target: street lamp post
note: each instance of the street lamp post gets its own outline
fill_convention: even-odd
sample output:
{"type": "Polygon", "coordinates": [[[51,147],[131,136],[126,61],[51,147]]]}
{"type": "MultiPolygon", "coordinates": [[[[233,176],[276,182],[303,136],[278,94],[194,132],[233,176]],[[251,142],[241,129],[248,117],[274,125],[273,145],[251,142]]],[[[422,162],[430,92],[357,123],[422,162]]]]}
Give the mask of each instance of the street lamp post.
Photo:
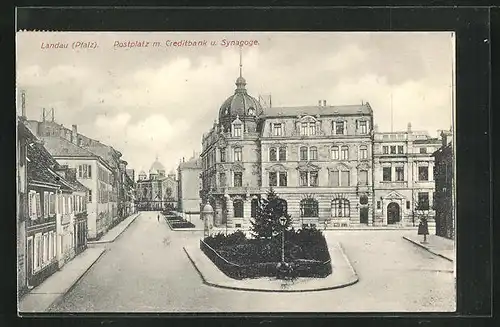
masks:
{"type": "Polygon", "coordinates": [[[282,251],[281,262],[284,263],[285,263],[284,250],[285,242],[285,233],[286,217],[283,216],[279,218],[279,222],[282,227],[282,251]]]}

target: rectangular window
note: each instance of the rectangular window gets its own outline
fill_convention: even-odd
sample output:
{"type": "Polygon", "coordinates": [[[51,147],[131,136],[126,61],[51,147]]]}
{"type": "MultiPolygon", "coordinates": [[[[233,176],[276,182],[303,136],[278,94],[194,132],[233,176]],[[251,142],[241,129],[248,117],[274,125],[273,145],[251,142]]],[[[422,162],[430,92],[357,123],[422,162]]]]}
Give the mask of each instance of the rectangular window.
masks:
{"type": "Polygon", "coordinates": [[[301,124],[301,135],[303,135],[303,136],[307,135],[307,133],[308,123],[306,122],[302,123],[301,124]]]}
{"type": "Polygon", "coordinates": [[[362,185],[367,185],[368,183],[368,171],[366,170],[363,170],[359,171],[359,184],[362,185]]]}
{"type": "Polygon", "coordinates": [[[92,190],[89,190],[88,195],[88,202],[91,203],[92,201],[92,190]]]}
{"type": "Polygon", "coordinates": [[[310,177],[310,186],[318,186],[318,172],[316,171],[312,171],[309,173],[310,177]]]}
{"type": "Polygon", "coordinates": [[[339,185],[339,171],[335,170],[336,171],[330,171],[330,185],[336,187],[340,186],[339,185]]]}
{"type": "Polygon", "coordinates": [[[226,162],[226,154],[225,149],[221,149],[220,152],[220,161],[222,162],[226,162]]]}
{"type": "Polygon", "coordinates": [[[43,217],[46,218],[48,217],[49,209],[49,192],[45,191],[44,190],[43,197],[43,217]]]}
{"type": "Polygon", "coordinates": [[[403,154],[404,152],[404,147],[402,146],[398,146],[398,154],[403,154]]]}
{"type": "Polygon", "coordinates": [[[391,167],[383,167],[383,181],[391,181],[392,179],[391,167]]]}
{"type": "Polygon", "coordinates": [[[396,146],[390,146],[390,153],[392,154],[396,154],[396,146]]]}
{"type": "Polygon", "coordinates": [[[36,234],[34,240],[33,262],[33,269],[36,270],[37,270],[40,265],[40,258],[39,254],[40,242],[40,235],[42,234],[36,234]]]}
{"type": "Polygon", "coordinates": [[[300,174],[300,186],[307,186],[309,185],[308,180],[308,173],[304,171],[301,171],[300,174]]]}
{"type": "Polygon", "coordinates": [[[275,123],[273,128],[274,136],[281,136],[283,135],[283,131],[282,124],[280,123],[275,123]]]}
{"type": "Polygon", "coordinates": [[[404,181],[404,167],[397,167],[395,168],[396,176],[396,180],[399,181],[404,181]]]}
{"type": "Polygon", "coordinates": [[[428,172],[429,172],[428,166],[422,166],[418,167],[418,180],[421,181],[427,181],[429,180],[429,176],[428,172]]]}
{"type": "Polygon", "coordinates": [[[360,121],[359,124],[360,133],[363,134],[367,134],[367,122],[365,121],[360,121]]]}
{"type": "Polygon", "coordinates": [[[418,195],[418,204],[417,209],[420,210],[428,210],[429,208],[429,193],[427,192],[419,192],[418,195]]]}
{"type": "Polygon", "coordinates": [[[282,186],[287,186],[287,173],[285,172],[280,172],[279,175],[279,185],[282,186]]]}
{"type": "Polygon", "coordinates": [[[241,125],[239,124],[237,125],[233,125],[233,136],[236,137],[240,137],[241,135],[241,125]]]}
{"type": "Polygon", "coordinates": [[[44,234],[43,235],[43,249],[44,247],[43,256],[43,263],[46,264],[49,258],[49,245],[48,234],[46,233],[44,234]]]}
{"type": "Polygon", "coordinates": [[[339,158],[339,148],[337,146],[333,146],[335,147],[332,147],[331,152],[331,159],[334,160],[338,160],[339,158]]]}
{"type": "Polygon", "coordinates": [[[234,172],[234,187],[242,187],[242,172],[234,172]]]}
{"type": "Polygon", "coordinates": [[[36,218],[42,217],[41,216],[42,212],[41,211],[41,204],[40,193],[36,193],[36,218]]]}
{"type": "Polygon", "coordinates": [[[279,161],[286,161],[286,148],[283,147],[279,149],[279,161]]]}
{"type": "Polygon", "coordinates": [[[389,147],[388,146],[384,146],[382,147],[383,151],[383,154],[388,154],[389,152],[389,147]]]}
{"type": "Polygon", "coordinates": [[[341,186],[349,186],[350,182],[350,176],[349,171],[341,171],[341,176],[340,183],[341,181],[341,186]]]}
{"type": "Polygon", "coordinates": [[[84,166],[80,165],[78,167],[78,176],[79,178],[83,178],[83,167],[84,166]]]}
{"type": "Polygon", "coordinates": [[[240,148],[235,148],[234,151],[234,161],[237,162],[241,162],[242,160],[242,149],[240,148]]]}
{"type": "Polygon", "coordinates": [[[236,223],[238,224],[235,224],[236,229],[237,228],[241,228],[241,224],[240,223],[236,223]]]}
{"type": "Polygon", "coordinates": [[[424,154],[427,153],[427,148],[425,147],[421,147],[420,150],[420,154],[424,154]]]}
{"type": "Polygon", "coordinates": [[[377,209],[381,209],[381,201],[377,201],[377,209]]]}
{"type": "Polygon", "coordinates": [[[308,151],[307,147],[301,147],[300,150],[300,160],[303,161],[307,161],[308,159],[308,151]]]}
{"type": "Polygon", "coordinates": [[[316,135],[316,124],[315,122],[311,122],[310,124],[309,122],[309,131],[308,135],[316,135]]]}
{"type": "Polygon", "coordinates": [[[92,178],[92,166],[90,165],[88,165],[88,178],[92,178]]]}
{"type": "Polygon", "coordinates": [[[275,172],[269,172],[269,186],[277,186],[277,173],[275,172]]]}
{"type": "Polygon", "coordinates": [[[311,147],[309,151],[310,156],[310,160],[317,160],[318,158],[317,148],[315,147],[311,147]]]}
{"type": "Polygon", "coordinates": [[[342,146],[341,151],[341,159],[344,160],[348,160],[349,158],[349,150],[347,146],[342,146]]]}
{"type": "Polygon", "coordinates": [[[344,122],[336,122],[335,125],[335,134],[339,135],[343,135],[344,134],[344,130],[345,126],[344,127],[344,122]]]}
{"type": "Polygon", "coordinates": [[[367,152],[367,148],[363,147],[361,147],[360,150],[360,159],[367,159],[368,155],[367,152]]]}
{"type": "Polygon", "coordinates": [[[410,209],[411,206],[411,202],[410,201],[406,201],[406,209],[410,209]]]}

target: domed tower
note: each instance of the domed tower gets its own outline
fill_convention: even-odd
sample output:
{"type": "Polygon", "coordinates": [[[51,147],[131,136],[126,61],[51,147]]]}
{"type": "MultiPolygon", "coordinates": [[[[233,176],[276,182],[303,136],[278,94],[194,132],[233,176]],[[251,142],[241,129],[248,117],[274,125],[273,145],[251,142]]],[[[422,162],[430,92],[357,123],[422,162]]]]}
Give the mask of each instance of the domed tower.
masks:
{"type": "Polygon", "coordinates": [[[164,177],[165,175],[165,168],[159,161],[157,156],[156,159],[153,163],[149,171],[150,180],[151,179],[155,179],[158,177],[164,177]]]}
{"type": "Polygon", "coordinates": [[[225,100],[219,111],[219,124],[223,127],[224,131],[229,131],[233,132],[233,124],[238,118],[241,122],[242,126],[241,136],[245,132],[256,132],[257,128],[257,119],[263,114],[263,110],[258,100],[248,94],[246,88],[246,81],[242,75],[241,51],[240,53],[240,75],[236,81],[236,88],[234,94],[225,100]]]}

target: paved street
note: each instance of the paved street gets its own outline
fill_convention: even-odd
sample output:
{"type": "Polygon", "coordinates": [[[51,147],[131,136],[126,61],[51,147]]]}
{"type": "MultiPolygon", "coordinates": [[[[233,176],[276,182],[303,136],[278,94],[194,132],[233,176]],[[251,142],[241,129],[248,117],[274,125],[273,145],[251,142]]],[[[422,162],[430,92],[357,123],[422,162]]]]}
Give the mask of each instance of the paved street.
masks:
{"type": "Polygon", "coordinates": [[[172,232],[163,220],[157,222],[157,212],[143,212],[116,242],[105,245],[108,250],[53,311],[74,312],[235,312],[252,311],[256,312],[357,311],[453,311],[455,300],[454,280],[451,272],[454,264],[432,254],[402,239],[403,231],[328,231],[327,239],[341,242],[360,280],[357,284],[346,288],[327,291],[304,293],[272,293],[237,291],[214,288],[204,285],[181,247],[187,244],[196,244],[203,232],[172,232]]]}

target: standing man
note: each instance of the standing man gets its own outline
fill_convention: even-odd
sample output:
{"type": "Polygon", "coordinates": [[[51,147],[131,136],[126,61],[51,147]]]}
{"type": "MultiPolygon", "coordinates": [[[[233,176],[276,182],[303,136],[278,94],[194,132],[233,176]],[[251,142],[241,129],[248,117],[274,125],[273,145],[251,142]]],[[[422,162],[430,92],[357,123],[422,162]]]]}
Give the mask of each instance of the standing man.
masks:
{"type": "Polygon", "coordinates": [[[158,213],[157,219],[159,223],[159,221],[160,215],[158,213]]]}

